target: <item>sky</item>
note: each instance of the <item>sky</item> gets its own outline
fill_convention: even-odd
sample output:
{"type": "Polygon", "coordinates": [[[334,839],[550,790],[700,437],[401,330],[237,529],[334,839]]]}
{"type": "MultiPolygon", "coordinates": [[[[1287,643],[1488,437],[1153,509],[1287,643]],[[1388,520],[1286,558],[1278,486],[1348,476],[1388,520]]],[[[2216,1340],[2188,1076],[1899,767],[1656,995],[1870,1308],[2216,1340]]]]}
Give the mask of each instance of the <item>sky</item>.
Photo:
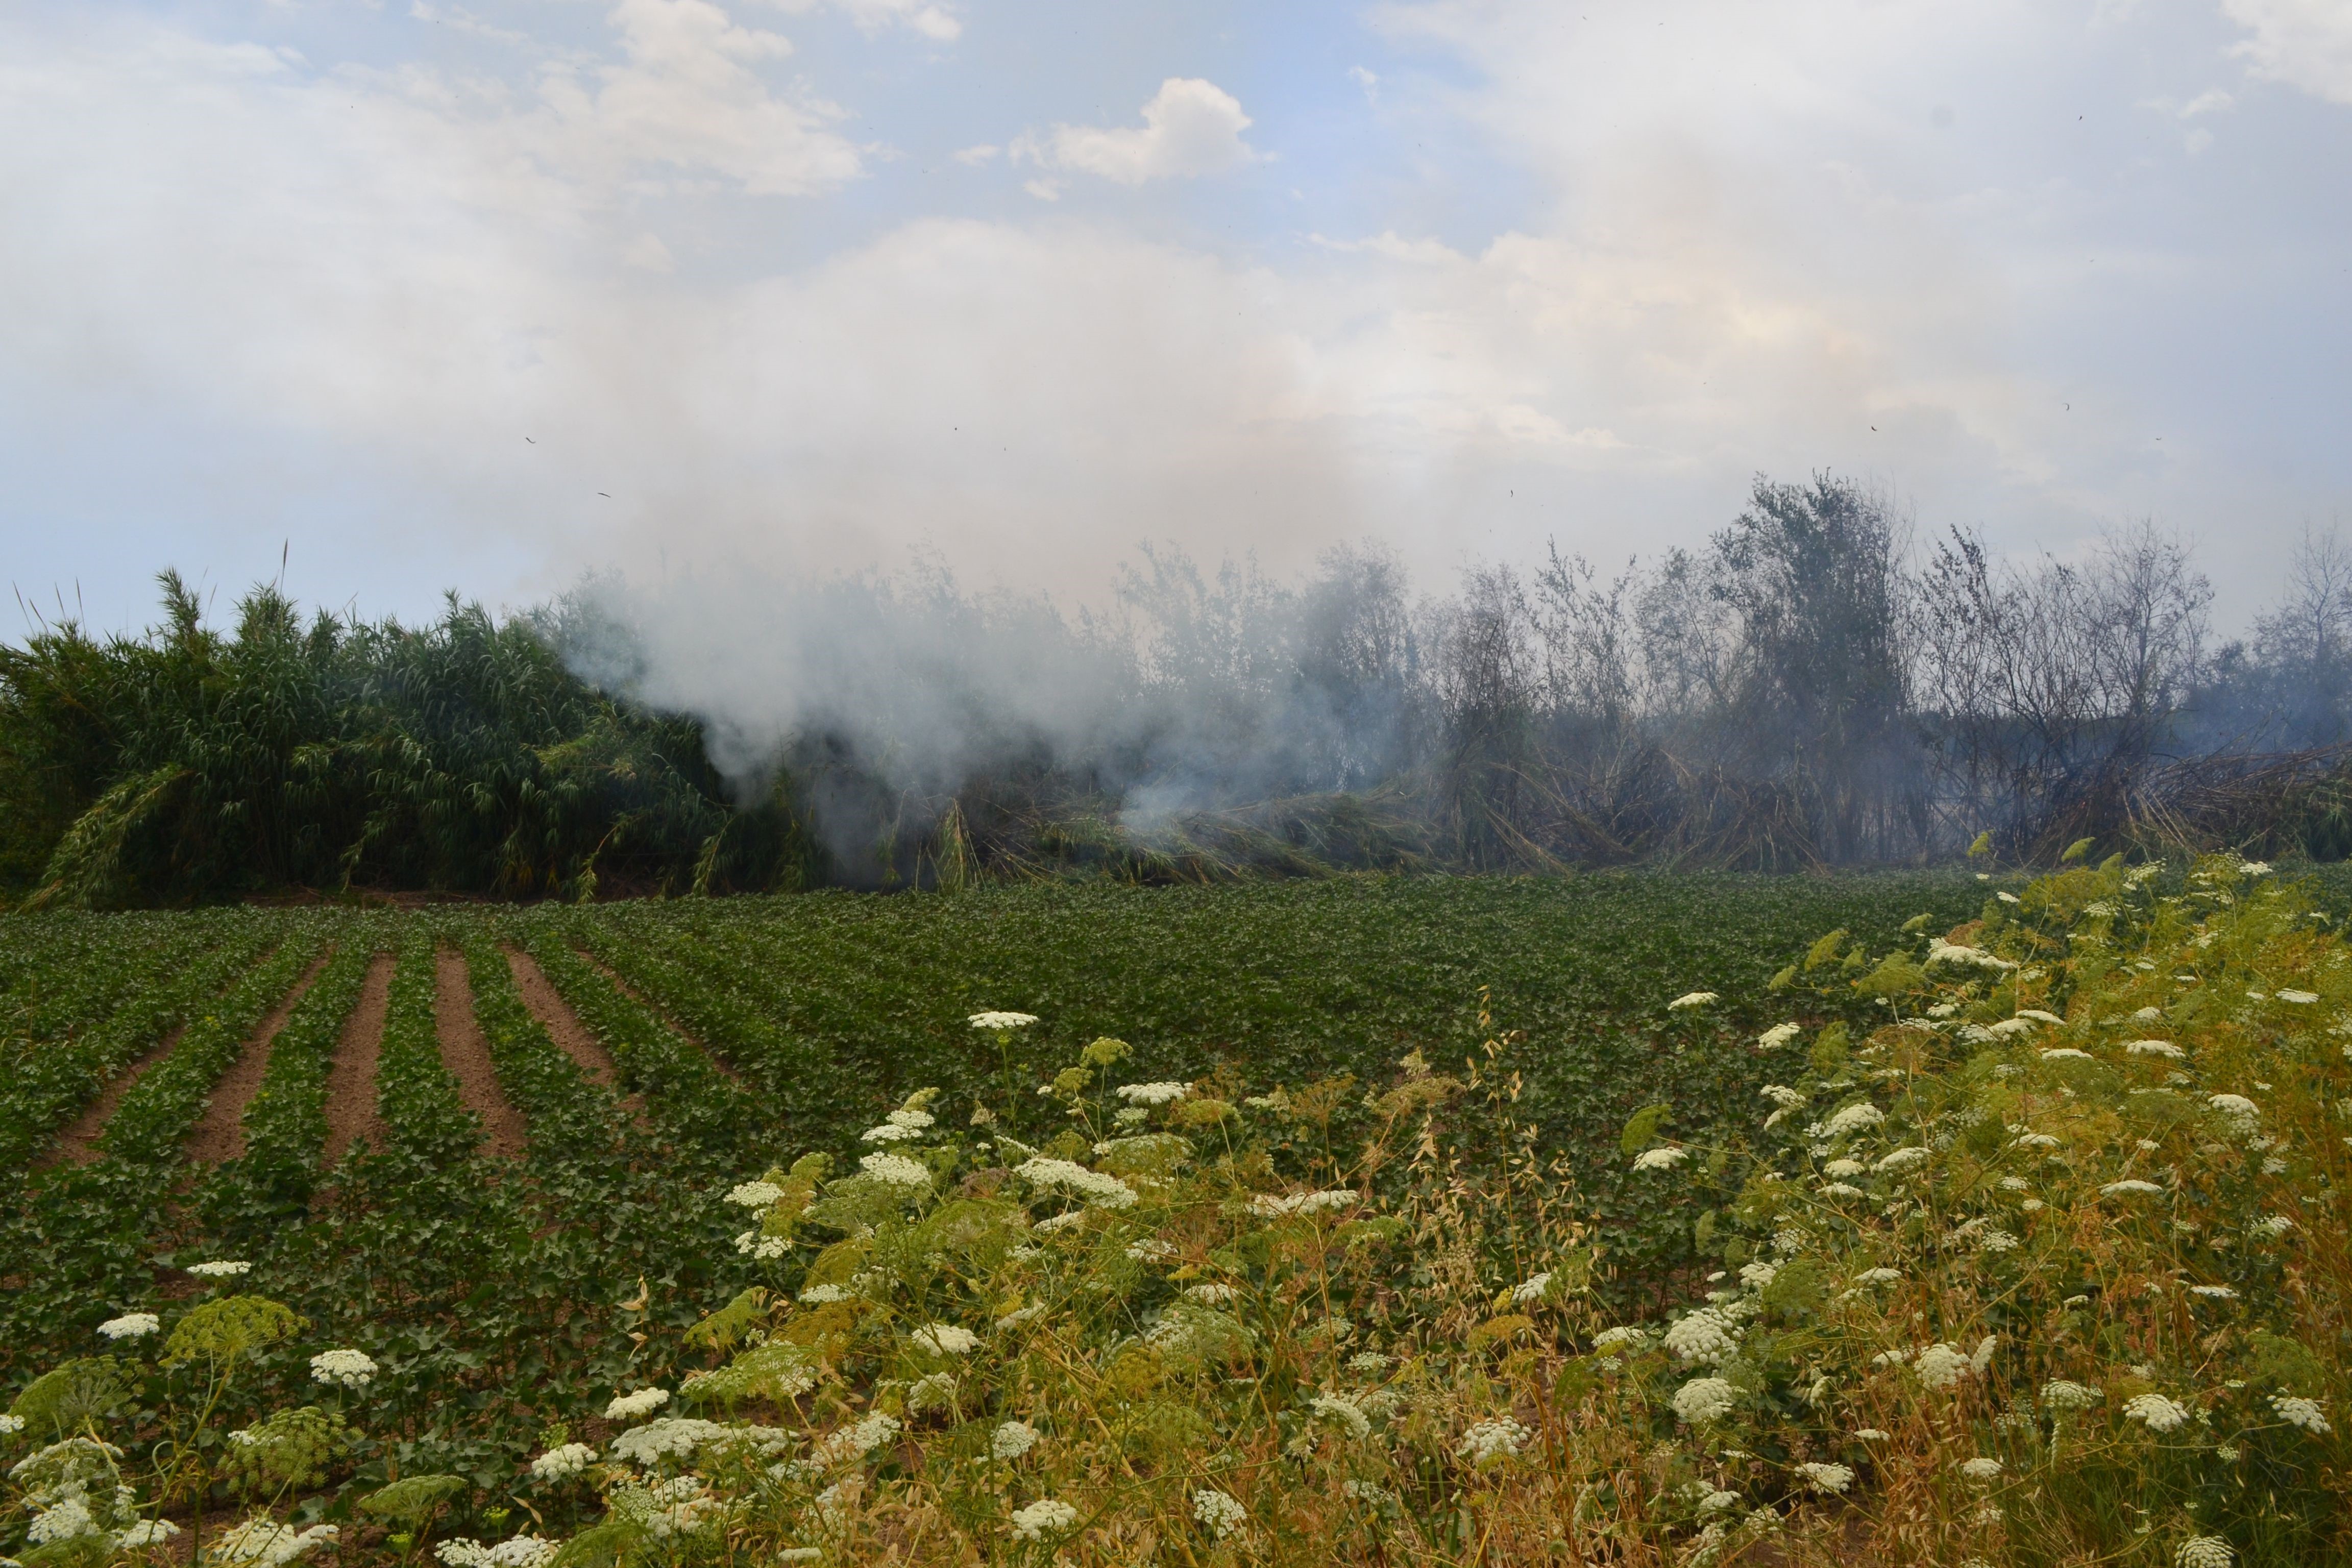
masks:
{"type": "Polygon", "coordinates": [[[1339,541],[1384,542],[1433,589],[1472,563],[1575,550],[1607,563],[1699,542],[1735,516],[1753,476],[1852,475],[1892,496],[1925,534],[1977,527],[2002,552],[2071,553],[2143,517],[2196,540],[2226,621],[2261,607],[2305,529],[2352,521],[2352,7],[2338,0],[1428,0],[1144,5],[1129,0],[208,0],[89,3],[0,9],[0,518],[7,578],[26,605],[116,629],[154,617],[153,573],[173,564],[227,602],[256,579],[364,614],[430,615],[444,589],[520,606],[593,573],[779,579],[930,560],[962,578],[1092,602],[1146,540],[1295,572],[1339,541]]]}

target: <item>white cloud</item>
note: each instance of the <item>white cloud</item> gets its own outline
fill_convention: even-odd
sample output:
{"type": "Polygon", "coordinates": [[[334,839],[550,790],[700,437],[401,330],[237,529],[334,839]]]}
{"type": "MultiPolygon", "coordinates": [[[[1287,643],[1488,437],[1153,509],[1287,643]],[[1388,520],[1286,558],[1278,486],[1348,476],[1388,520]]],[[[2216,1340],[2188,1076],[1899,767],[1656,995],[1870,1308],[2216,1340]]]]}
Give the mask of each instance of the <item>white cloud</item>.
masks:
{"type": "Polygon", "coordinates": [[[711,0],[622,0],[610,16],[621,33],[623,60],[583,68],[565,61],[547,68],[537,87],[544,110],[512,127],[522,142],[557,165],[612,182],[635,170],[668,167],[688,174],[718,174],[753,195],[808,195],[835,186],[861,172],[857,150],[821,126],[838,113],[827,104],[786,100],[772,93],[752,67],[790,55],[792,44],[779,34],[738,26],[711,0]]]}
{"type": "Polygon", "coordinates": [[[2334,102],[2352,104],[2352,8],[2339,0],[2221,0],[2224,14],[2254,35],[2238,44],[2231,52],[2248,61],[2251,73],[2257,78],[2280,81],[2334,102]]]}
{"type": "Polygon", "coordinates": [[[962,148],[950,154],[956,162],[971,166],[981,166],[992,162],[1003,150],[995,144],[979,144],[962,148]]]}
{"type": "Polygon", "coordinates": [[[950,8],[924,0],[767,0],[788,14],[806,14],[824,7],[845,13],[861,31],[873,35],[892,26],[903,26],[938,43],[950,42],[961,37],[962,26],[950,8]]]}
{"type": "Polygon", "coordinates": [[[1205,79],[1170,78],[1142,109],[1142,128],[1106,128],[1057,124],[1048,132],[1026,133],[1013,144],[1013,154],[1052,167],[1092,174],[1119,184],[1137,186],[1155,178],[1203,176],[1247,164],[1259,157],[1241,135],[1252,122],[1236,99],[1205,79]]]}

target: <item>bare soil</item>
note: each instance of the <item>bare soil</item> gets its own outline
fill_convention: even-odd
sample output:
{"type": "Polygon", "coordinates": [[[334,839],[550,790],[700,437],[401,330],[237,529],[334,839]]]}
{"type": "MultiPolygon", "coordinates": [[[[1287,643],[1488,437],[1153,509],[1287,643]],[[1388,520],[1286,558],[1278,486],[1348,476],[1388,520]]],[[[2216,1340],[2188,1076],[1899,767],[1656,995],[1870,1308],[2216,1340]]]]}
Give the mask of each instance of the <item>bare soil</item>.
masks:
{"type": "Polygon", "coordinates": [[[297,1005],[332,954],[321,954],[294,983],[287,994],[261,1021],[231,1068],[214,1086],[203,1114],[187,1141],[186,1154],[192,1162],[216,1165],[242,1156],[247,1150],[242,1117],[264,1079],[272,1044],[297,1005]]]}
{"type": "Polygon", "coordinates": [[[667,1012],[637,992],[617,973],[596,959],[593,954],[583,952],[579,956],[611,983],[621,994],[651,1013],[667,1028],[698,1051],[722,1074],[739,1084],[744,1083],[741,1073],[726,1058],[677,1023],[667,1012]]]}
{"type": "MultiPolygon", "coordinates": [[[[620,1088],[617,1068],[608,1051],[579,1018],[544,973],[526,952],[509,947],[506,954],[521,1000],[557,1046],[570,1057],[590,1081],[617,1095],[620,1088]]],[[[646,1122],[642,1096],[628,1095],[620,1102],[642,1126],[646,1122]]]]}
{"type": "Polygon", "coordinates": [[[375,1150],[384,1147],[385,1131],[376,1111],[376,1077],[394,961],[390,953],[378,953],[373,960],[357,1003],[343,1029],[328,1082],[326,1109],[330,1130],[323,1162],[331,1169],[357,1140],[363,1139],[375,1150]]]}
{"type": "Polygon", "coordinates": [[[184,1029],[175,1026],[155,1047],[121,1069],[106,1085],[98,1099],[58,1135],[57,1142],[35,1163],[35,1169],[47,1169],[58,1164],[81,1165],[94,1162],[100,1154],[95,1144],[122,1100],[151,1068],[168,1057],[178,1043],[184,1029]]]}
{"type": "Polygon", "coordinates": [[[497,1158],[520,1155],[529,1139],[526,1124],[499,1087],[488,1046],[476,1020],[469,982],[463,955],[452,948],[441,948],[436,954],[436,1021],[442,1058],[459,1083],[464,1102],[481,1119],[484,1152],[497,1158]]]}

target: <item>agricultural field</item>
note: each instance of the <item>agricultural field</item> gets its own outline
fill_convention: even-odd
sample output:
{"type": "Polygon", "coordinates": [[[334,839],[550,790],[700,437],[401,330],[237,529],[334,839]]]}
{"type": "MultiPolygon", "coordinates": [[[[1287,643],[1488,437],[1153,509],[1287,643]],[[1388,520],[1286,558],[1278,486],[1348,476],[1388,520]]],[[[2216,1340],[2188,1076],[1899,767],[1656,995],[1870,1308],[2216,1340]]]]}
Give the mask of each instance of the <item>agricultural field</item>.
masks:
{"type": "MultiPolygon", "coordinates": [[[[1989,890],[1965,872],[1807,878],[1624,875],[1537,879],[1356,878],[1214,889],[984,888],[945,896],[814,895],[579,906],[261,910],[0,918],[7,1067],[0,1089],[0,1405],[47,1369],[91,1352],[100,1323],[184,1307],[205,1289],[190,1264],[249,1262],[237,1288],[285,1303],[309,1322],[303,1341],[357,1347],[375,1363],[363,1443],[297,1519],[349,1518],[348,1502],[410,1474],[467,1478],[446,1523],[508,1521],[531,1456],[570,1438],[605,1441],[614,1391],[677,1383],[686,1329],[775,1270],[746,1255],[729,1190],[813,1151],[854,1166],[867,1130],[923,1089],[940,1125],[961,1128],[1022,1107],[1099,1036],[1129,1042],[1123,1076],[1213,1085],[1227,1099],[1319,1085],[1327,1144],[1360,1131],[1359,1105],[1410,1057],[1507,1084],[1513,1120],[1597,1243],[1596,1298],[1622,1318],[1656,1311],[1691,1289],[1699,1260],[1689,1202],[1627,1167],[1620,1132],[1638,1110],[1644,1136],[1694,1138],[1753,1116],[1767,1079],[1802,1068],[1758,1047],[1758,1034],[1785,1020],[1871,1027],[1873,1003],[1816,987],[1799,1004],[1766,984],[1834,929],[1867,949],[1970,920],[1989,890]],[[968,1016],[994,1008],[1035,1015],[1034,1028],[976,1032],[968,1016]],[[1720,993],[1707,1006],[1667,1008],[1690,992],[1720,993]]],[[[302,1354],[259,1353],[228,1398],[246,1415],[316,1396],[302,1354]]],[[[554,1534],[583,1521],[532,1516],[554,1534]]],[[[2339,879],[2318,892],[2341,913],[2339,879]]]]}

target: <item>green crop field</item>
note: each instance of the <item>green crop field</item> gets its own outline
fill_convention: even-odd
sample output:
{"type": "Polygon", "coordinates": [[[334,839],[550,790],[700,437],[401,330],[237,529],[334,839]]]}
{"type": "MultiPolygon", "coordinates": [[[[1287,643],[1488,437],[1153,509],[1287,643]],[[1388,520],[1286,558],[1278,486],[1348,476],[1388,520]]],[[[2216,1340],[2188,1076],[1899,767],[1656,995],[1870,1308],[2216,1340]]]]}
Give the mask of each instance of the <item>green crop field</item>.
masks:
{"type": "Polygon", "coordinates": [[[0,922],[0,972],[13,1038],[0,1099],[0,1155],[8,1171],[0,1242],[0,1373],[12,1386],[89,1345],[94,1324],[186,1289],[173,1265],[216,1257],[252,1261],[251,1288],[293,1304],[332,1340],[363,1345],[388,1368],[375,1405],[385,1467],[462,1468],[494,1486],[551,1420],[581,1418],[602,1390],[669,1371],[643,1363],[618,1304],[650,1290],[642,1316],[683,1324],[751,1279],[719,1197],[730,1184],[805,1150],[854,1151],[857,1132],[916,1088],[939,1086],[953,1113],[1021,1091],[1097,1035],[1129,1040],[1141,1076],[1190,1078],[1224,1068],[1257,1089],[1349,1072],[1377,1081],[1410,1051],[1455,1061],[1496,1030],[1523,1030],[1524,1111],[1571,1156],[1586,1194],[1625,1229],[1623,1287],[1678,1254],[1624,1197],[1610,1150],[1629,1110],[1662,1099],[1693,1122],[1748,1108],[1767,1068],[1753,1049],[1766,977],[1823,931],[1843,925],[1878,941],[1915,913],[1965,919],[1983,895],[1967,876],[1883,874],[1838,878],[1593,876],[1564,880],[1363,879],[1213,889],[1027,888],[937,898],[836,894],[494,911],[458,906],[391,914],[310,910],[13,917],[0,922]],[[500,1098],[526,1131],[518,1152],[493,1154],[436,1035],[436,951],[459,954],[500,1098]],[[358,1080],[383,1128],[329,1164],[336,1056],[373,1046],[347,1027],[375,953],[393,958],[373,1081],[358,1080]],[[297,984],[303,986],[241,1111],[242,1152],[208,1164],[189,1147],[214,1089],[297,984]],[[604,1088],[560,1048],[518,990],[509,953],[526,954],[617,1069],[604,1088]],[[1039,1015],[1008,1067],[964,1022],[992,1006],[1039,1015]],[[1726,994],[1706,1026],[1669,1025],[1664,1001],[1701,987],[1726,994]],[[144,1062],[101,1124],[59,1158],[68,1124],[144,1062]]]}
{"type": "MultiPolygon", "coordinates": [[[[292,1306],[321,1342],[361,1348],[379,1364],[359,1460],[337,1483],[348,1498],[415,1472],[463,1474],[480,1489],[466,1509],[496,1505],[553,1426],[597,1437],[611,1391],[675,1381],[679,1331],[773,1270],[738,1253],[726,1190],[808,1150],[855,1158],[860,1131],[925,1086],[946,1123],[1025,1095],[1099,1035],[1129,1041],[1135,1078],[1192,1080],[1221,1074],[1234,1097],[1348,1075],[1372,1088],[1412,1051],[1444,1066],[1503,1041],[1521,1123],[1533,1127],[1605,1246],[1602,1292],[1628,1310],[1655,1310],[1695,1261],[1688,1215],[1636,1185],[1617,1149],[1629,1113],[1662,1102],[1683,1136],[1752,1114],[1777,1064],[1754,1040],[1786,1016],[1827,1021],[1768,993],[1767,979],[1833,927],[1879,947],[1922,912],[1940,930],[1975,915],[1987,889],[1965,872],[1799,877],[1595,875],[1559,879],[1362,879],[1203,889],[1041,886],[893,898],[841,893],[577,907],[263,910],[0,917],[7,1065],[0,1093],[0,1383],[11,1396],[50,1365],[91,1352],[98,1323],[194,1296],[192,1262],[249,1261],[243,1288],[292,1306]],[[1004,1049],[965,1019],[997,1007],[1040,1017],[1004,1049]],[[1722,993],[1717,1005],[1670,1015],[1667,1001],[1698,989],[1722,993]]],[[[255,1413],[306,1397],[306,1364],[292,1352],[264,1353],[232,1398],[255,1413]]]]}

